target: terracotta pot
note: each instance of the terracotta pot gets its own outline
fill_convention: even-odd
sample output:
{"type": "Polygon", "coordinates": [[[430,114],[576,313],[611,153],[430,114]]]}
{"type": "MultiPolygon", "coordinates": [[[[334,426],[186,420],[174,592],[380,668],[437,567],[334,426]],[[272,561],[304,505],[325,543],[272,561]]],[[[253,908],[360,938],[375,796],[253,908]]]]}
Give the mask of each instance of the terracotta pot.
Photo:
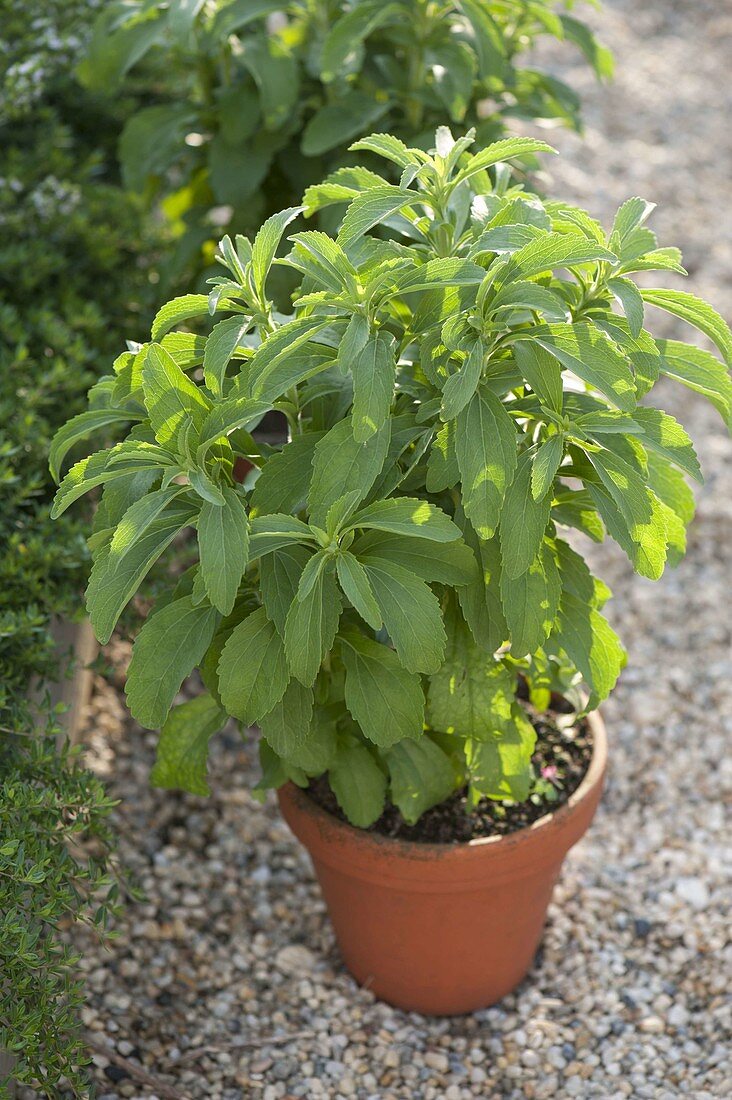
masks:
{"type": "Polygon", "coordinates": [[[346,966],[359,983],[373,990],[376,996],[400,1008],[436,1015],[465,1013],[493,1004],[512,990],[528,972],[542,934],[547,908],[565,856],[587,830],[599,803],[606,768],[607,746],[603,720],[596,713],[590,717],[595,746],[589,770],[576,792],[554,813],[513,834],[457,844],[423,844],[389,838],[348,826],[317,805],[304,791],[289,783],[278,791],[282,813],[294,834],[308,849],[326,901],[346,966]]]}

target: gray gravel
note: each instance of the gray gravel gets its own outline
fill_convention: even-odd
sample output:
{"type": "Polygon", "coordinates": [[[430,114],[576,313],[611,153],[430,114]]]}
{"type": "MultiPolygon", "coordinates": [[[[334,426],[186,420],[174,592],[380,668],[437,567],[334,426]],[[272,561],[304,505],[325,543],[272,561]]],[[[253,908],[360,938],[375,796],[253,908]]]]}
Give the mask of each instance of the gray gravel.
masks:
{"type": "MultiPolygon", "coordinates": [[[[527,982],[497,1008],[451,1020],[430,1020],[381,1005],[344,975],[308,862],[281,822],[272,802],[261,808],[247,792],[256,769],[254,753],[231,735],[214,746],[210,800],[153,791],[145,785],[155,738],[129,722],[116,687],[98,678],[90,713],[90,760],[119,798],[124,857],[137,872],[149,900],[129,909],[119,942],[103,953],[77,932],[90,976],[85,1021],[92,1036],[175,1091],[128,1077],[97,1055],[94,1075],[103,1100],[125,1097],[249,1098],[326,1097],[443,1100],[483,1097],[707,1098],[731,1096],[730,1035],[729,855],[723,842],[723,807],[732,787],[725,737],[732,726],[732,671],[729,603],[732,532],[732,448],[715,413],[694,396],[669,389],[662,392],[664,406],[684,421],[697,443],[708,481],[698,494],[698,515],[686,561],[657,585],[635,577],[611,545],[593,551],[594,564],[616,591],[609,613],[630,648],[630,665],[606,711],[613,757],[609,788],[591,834],[572,852],[556,895],[542,952],[527,982]]],[[[579,66],[567,76],[585,95],[587,127],[584,141],[560,132],[551,135],[566,155],[550,169],[550,190],[581,201],[605,220],[628,194],[639,193],[661,204],[655,222],[662,243],[682,246],[695,290],[732,314],[731,129],[732,10],[726,0],[613,0],[591,19],[618,57],[617,82],[600,95],[579,66]]],[[[125,645],[117,642],[110,655],[120,670],[126,658],[125,645]]]]}

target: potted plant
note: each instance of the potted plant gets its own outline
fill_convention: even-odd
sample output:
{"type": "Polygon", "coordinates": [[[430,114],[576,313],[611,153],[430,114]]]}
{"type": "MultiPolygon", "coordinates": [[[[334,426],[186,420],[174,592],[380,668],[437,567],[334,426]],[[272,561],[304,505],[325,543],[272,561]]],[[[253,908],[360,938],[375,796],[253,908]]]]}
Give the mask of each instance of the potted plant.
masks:
{"type": "Polygon", "coordinates": [[[187,526],[197,529],[196,559],[159,602],[136,638],[127,683],[129,709],[142,725],[162,729],[152,781],[205,794],[207,741],[230,717],[261,729],[262,789],[278,788],[284,816],[312,853],[347,964],[357,978],[397,1005],[436,1013],[465,1011],[495,1001],[516,984],[530,966],[561,860],[589,825],[600,795],[606,756],[605,733],[594,710],[612,689],[624,662],[623,649],[601,610],[610,593],[576,549],[582,538],[615,538],[640,574],[655,579],[681,555],[694,500],[685,478],[701,476],[691,441],[675,419],[641,401],[663,375],[704,394],[729,421],[732,389],[726,368],[712,353],[676,340],[655,340],[644,327],[646,307],[661,308],[702,330],[730,362],[732,335],[715,310],[685,291],[637,288],[635,272],[682,271],[678,249],[661,247],[645,224],[652,205],[634,197],[621,206],[609,234],[587,213],[560,201],[543,202],[514,185],[506,161],[550,148],[530,138],[510,138],[472,153],[470,135],[457,141],[442,127],[430,155],[381,133],[354,144],[399,166],[399,185],[354,168],[348,186],[328,179],[304,195],[305,215],[340,202],[343,216],[337,239],[318,231],[292,234],[288,256],[275,258],[288,224],[302,208],[287,209],[266,221],[253,240],[224,238],[211,294],[176,298],[157,313],[150,342],[121,353],[111,375],[92,389],[91,408],[58,433],[50,460],[56,474],[70,446],[99,427],[133,422],[127,438],[76,463],[61,481],[53,511],[58,515],[87,490],[103,486],[90,543],[95,559],[88,590],[88,613],[102,644],[155,560],[187,526]],[[274,262],[301,273],[292,317],[275,313],[267,294],[267,275],[274,262]],[[286,415],[291,436],[280,449],[257,441],[255,424],[273,407],[286,415]],[[197,666],[208,692],[173,707],[182,680],[197,666]],[[174,330],[195,318],[209,335],[174,330]]]}

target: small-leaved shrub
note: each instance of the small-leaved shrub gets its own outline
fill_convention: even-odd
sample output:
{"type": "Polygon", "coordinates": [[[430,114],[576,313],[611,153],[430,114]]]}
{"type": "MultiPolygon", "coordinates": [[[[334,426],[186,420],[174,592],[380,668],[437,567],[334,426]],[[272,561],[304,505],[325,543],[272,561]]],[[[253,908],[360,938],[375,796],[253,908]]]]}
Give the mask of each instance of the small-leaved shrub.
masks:
{"type": "Polygon", "coordinates": [[[620,643],[601,611],[609,592],[566,537],[571,528],[597,541],[611,535],[641,575],[654,579],[682,555],[694,499],[685,479],[701,476],[692,443],[678,421],[645,401],[659,376],[669,376],[707,397],[729,423],[732,393],[727,367],[710,352],[677,340],[655,339],[645,327],[648,310],[662,309],[700,329],[731,362],[732,334],[716,311],[685,290],[639,289],[633,275],[656,270],[684,274],[677,248],[660,247],[645,222],[653,206],[636,196],[622,204],[608,233],[585,211],[556,200],[544,202],[512,185],[506,160],[550,149],[539,140],[513,137],[471,153],[471,136],[456,141],[441,127],[431,155],[381,133],[355,144],[399,167],[399,186],[355,168],[346,180],[310,188],[303,199],[306,214],[337,203],[343,216],[337,239],[315,230],[291,235],[288,256],[274,257],[298,206],[276,214],[250,240],[224,238],[211,294],[175,298],[157,314],[150,342],[120,355],[109,378],[95,387],[94,406],[57,434],[50,460],[56,474],[70,445],[113,422],[133,424],[125,441],[76,463],[62,480],[53,509],[57,516],[92,487],[104,486],[91,545],[95,560],[87,597],[93,627],[103,643],[148,570],[183,528],[196,527],[199,559],[157,605],[136,639],[126,689],[131,712],[144,726],[162,728],[153,781],[205,793],[207,742],[229,717],[260,726],[265,787],[325,774],[349,821],[367,827],[390,798],[409,822],[466,783],[474,798],[525,800],[532,790],[535,731],[516,695],[521,680],[540,709],[555,689],[593,708],[611,692],[625,659],[620,643]],[[266,282],[274,261],[302,276],[291,317],[273,311],[266,282]],[[286,415],[290,439],[279,449],[257,442],[251,431],[271,408],[286,415]],[[182,679],[198,666],[208,693],[171,709],[182,679]],[[207,337],[174,330],[209,313],[214,324],[207,337]],[[233,476],[235,464],[251,468],[242,485],[233,476]]]}
{"type": "Polygon", "coordinates": [[[119,147],[126,182],[132,189],[164,197],[164,209],[180,235],[177,263],[182,266],[195,259],[203,244],[207,261],[213,258],[215,235],[207,216],[214,207],[216,223],[234,230],[256,228],[268,214],[290,204],[308,185],[348,162],[346,144],[379,125],[414,144],[428,146],[437,125],[449,117],[455,127],[476,127],[481,144],[500,136],[506,117],[555,119],[577,127],[579,106],[576,94],[561,80],[532,66],[527,57],[537,40],[549,35],[581,50],[602,79],[612,73],[611,57],[563,0],[291,0],[208,0],[199,3],[128,1],[103,6],[87,56],[78,69],[82,81],[102,95],[127,86],[140,93],[141,108],[128,120],[119,147]]]}

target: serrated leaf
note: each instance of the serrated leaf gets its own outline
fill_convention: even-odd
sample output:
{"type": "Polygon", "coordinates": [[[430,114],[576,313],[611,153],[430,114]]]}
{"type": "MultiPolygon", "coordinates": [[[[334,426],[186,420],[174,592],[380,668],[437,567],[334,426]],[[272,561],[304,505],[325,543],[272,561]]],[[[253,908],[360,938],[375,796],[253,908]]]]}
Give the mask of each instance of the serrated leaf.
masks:
{"type": "Polygon", "coordinates": [[[285,513],[298,511],[305,504],[312,475],[312,462],[316,445],[323,436],[324,432],[312,432],[293,437],[279,452],[269,456],[255,484],[250,503],[250,510],[253,515],[263,515],[276,512],[285,513]]]}
{"type": "Polygon", "coordinates": [[[431,445],[428,459],[425,485],[428,493],[438,493],[445,489],[454,487],[460,479],[460,472],[457,460],[455,441],[456,425],[454,421],[450,421],[443,426],[437,434],[431,445]]]}
{"type": "Polygon", "coordinates": [[[443,388],[441,411],[441,416],[444,421],[450,421],[456,418],[463,410],[474,395],[481,377],[485,353],[485,349],[482,340],[476,340],[458,371],[448,377],[443,388]]]}
{"type": "Polygon", "coordinates": [[[419,202],[419,196],[417,192],[388,185],[375,187],[357,196],[350,202],[337,239],[339,244],[346,250],[355,244],[369,230],[406,206],[419,202]]]}
{"type": "Polygon", "coordinates": [[[379,818],[384,808],[387,784],[387,779],[367,747],[351,739],[339,747],[336,758],[328,773],[329,784],[341,808],[352,826],[366,829],[379,818]]]}
{"type": "Polygon", "coordinates": [[[548,490],[542,498],[536,500],[531,493],[532,469],[532,456],[530,452],[524,452],[519,459],[514,479],[507,490],[501,511],[499,532],[500,536],[503,574],[511,578],[517,578],[529,568],[538,553],[549,519],[551,504],[551,494],[548,490]]]}
{"type": "Polygon", "coordinates": [[[462,481],[463,507],[475,530],[482,539],[491,537],[497,526],[505,493],[515,471],[517,459],[517,436],[513,423],[501,401],[485,387],[481,387],[457,419],[456,440],[456,453],[462,481]]]}
{"type": "Polygon", "coordinates": [[[220,696],[226,711],[248,726],[253,724],[272,710],[284,694],[290,678],[283,642],[274,625],[267,617],[263,607],[247,616],[232,632],[223,648],[218,666],[220,696]]]}
{"type": "Polygon", "coordinates": [[[468,159],[465,165],[452,180],[455,185],[496,164],[516,157],[538,152],[556,152],[553,148],[542,141],[526,137],[512,137],[492,143],[468,159]]]}
{"type": "Polygon", "coordinates": [[[728,425],[732,428],[732,380],[726,367],[707,351],[678,341],[668,340],[658,340],[657,345],[662,357],[661,372],[707,398],[728,425]]]}
{"type": "MultiPolygon", "coordinates": [[[[306,588],[307,566],[300,579],[297,596],[288,613],[285,626],[285,649],[290,670],[295,677],[308,687],[312,685],[324,658],[331,648],[337,630],[342,608],[340,594],[337,586],[332,559],[328,560],[323,556],[322,566],[311,583],[306,588]]],[[[317,556],[310,561],[317,562],[317,556]]]]}
{"type": "Polygon", "coordinates": [[[556,434],[548,438],[539,448],[532,460],[531,481],[531,491],[534,501],[539,501],[543,499],[552,487],[564,453],[564,440],[562,434],[556,434]]]}
{"type": "Polygon", "coordinates": [[[162,726],[183,681],[200,662],[212,639],[218,620],[216,609],[206,604],[194,605],[190,595],[173,601],[149,616],[135,640],[125,688],[128,707],[133,716],[141,725],[154,729],[162,726]]]}
{"type": "Polygon", "coordinates": [[[518,341],[513,349],[519,370],[541,402],[556,413],[561,414],[563,409],[563,389],[561,367],[555,356],[541,346],[528,341],[518,341]]]}
{"type": "Polygon", "coordinates": [[[552,519],[561,525],[574,528],[584,533],[595,542],[602,542],[605,536],[605,528],[595,508],[590,494],[585,490],[571,490],[563,488],[557,492],[552,508],[552,519]]]}
{"type": "Polygon", "coordinates": [[[595,708],[612,690],[625,663],[625,653],[616,634],[602,615],[565,589],[562,596],[554,637],[556,642],[566,653],[582,675],[592,693],[587,709],[595,708]]]}
{"type": "Polygon", "coordinates": [[[250,536],[249,555],[251,561],[284,547],[300,543],[315,543],[315,536],[308,524],[292,516],[276,513],[252,518],[250,522],[250,536]]]}
{"type": "Polygon", "coordinates": [[[545,544],[527,570],[517,577],[511,578],[504,569],[501,578],[500,587],[502,604],[510,638],[512,655],[518,658],[533,653],[542,646],[551,631],[557,611],[561,590],[561,584],[555,561],[545,544]]]}
{"type": "Polygon", "coordinates": [[[51,518],[55,519],[73,503],[92,488],[115,479],[121,478],[142,469],[161,470],[173,461],[172,456],[158,447],[147,449],[137,442],[120,443],[112,449],[96,452],[74,464],[62,480],[54,497],[51,510],[51,518]]]}
{"type": "Polygon", "coordinates": [[[625,314],[631,335],[637,337],[642,329],[644,321],[644,305],[642,296],[636,284],[632,280],[621,277],[615,277],[608,280],[608,286],[620,304],[625,314]]]}
{"type": "Polygon", "coordinates": [[[600,261],[614,262],[616,258],[613,253],[596,242],[578,234],[563,234],[550,232],[542,235],[511,254],[497,276],[502,285],[519,278],[526,279],[559,268],[600,261]]]}
{"type": "Polygon", "coordinates": [[[460,537],[460,531],[444,512],[435,505],[417,498],[399,497],[374,502],[352,515],[349,526],[354,528],[371,529],[437,542],[450,542],[460,537]]]}
{"type": "Polygon", "coordinates": [[[188,294],[173,299],[160,308],[153,321],[151,328],[151,337],[152,341],[158,341],[176,325],[191,318],[208,315],[208,296],[204,294],[188,294]]]}
{"type": "Polygon", "coordinates": [[[54,480],[58,482],[61,464],[68,453],[76,444],[95,432],[116,423],[134,421],[142,419],[141,413],[130,410],[101,408],[103,409],[90,409],[71,418],[55,434],[49,452],[49,469],[54,480]]]}
{"type": "Polygon", "coordinates": [[[682,425],[671,416],[661,410],[649,407],[639,407],[634,411],[633,419],[643,430],[642,443],[673,462],[698,482],[703,482],[701,470],[692,442],[682,425]]]}
{"type": "Polygon", "coordinates": [[[265,302],[265,282],[285,229],[304,210],[300,205],[282,210],[270,216],[260,227],[253,242],[251,262],[251,271],[255,289],[261,301],[265,302]]]}
{"type": "MultiPolygon", "coordinates": [[[[315,317],[298,317],[280,326],[259,347],[250,361],[248,374],[249,396],[271,404],[292,384],[318,369],[317,363],[309,362],[302,352],[296,358],[294,354],[331,323],[331,318],[315,317]],[[298,361],[305,360],[304,372],[298,365],[298,361]],[[286,368],[284,380],[282,370],[277,370],[284,364],[286,368]]],[[[321,366],[327,365],[328,359],[324,358],[321,366]]]]}
{"type": "Polygon", "coordinates": [[[346,551],[339,554],[337,560],[337,574],[341,589],[356,611],[372,629],[379,630],[382,625],[382,616],[369,581],[368,575],[360,561],[351,553],[346,551]]]}
{"type": "Polygon", "coordinates": [[[365,563],[371,555],[387,560],[412,572],[426,581],[458,586],[470,583],[477,578],[477,567],[475,557],[471,549],[461,541],[436,544],[427,540],[417,540],[397,534],[378,531],[372,531],[355,541],[351,550],[365,563]]]}
{"type": "Polygon", "coordinates": [[[151,344],[147,349],[142,373],[144,401],[157,442],[164,447],[176,448],[184,426],[190,421],[199,429],[202,425],[210,408],[209,403],[198,388],[160,345],[151,344]]]}
{"type": "Polygon", "coordinates": [[[312,522],[322,527],[325,523],[328,510],[335,501],[357,489],[364,498],[368,493],[382,469],[389,446],[391,427],[389,421],[363,444],[355,439],[350,418],[346,418],[331,428],[317,444],[314,450],[312,479],[308,496],[308,503],[312,522]]]}
{"type": "Polygon", "coordinates": [[[201,423],[198,435],[198,446],[196,452],[196,458],[199,463],[203,462],[209,450],[216,442],[225,438],[235,430],[248,428],[256,425],[271,408],[271,404],[236,393],[224,400],[216,403],[201,423]]]}
{"type": "Polygon", "coordinates": [[[717,347],[728,365],[732,365],[732,333],[728,325],[717,311],[705,301],[685,291],[658,289],[640,289],[644,301],[678,317],[696,328],[707,336],[717,347]]]}
{"type": "Polygon", "coordinates": [[[385,760],[389,772],[391,801],[395,804],[408,824],[415,824],[425,811],[448,798],[456,788],[455,770],[448,755],[428,737],[424,736],[418,741],[404,740],[385,753],[385,760]]]}
{"type": "Polygon", "coordinates": [[[627,462],[605,449],[587,453],[599,476],[610,503],[610,508],[605,495],[594,485],[589,486],[590,493],[611,535],[628,553],[637,571],[651,579],[658,579],[662,574],[666,556],[666,526],[656,498],[636,471],[627,462]],[[627,547],[628,539],[637,550],[627,547]]]}
{"type": "Polygon", "coordinates": [[[223,487],[222,492],[225,504],[219,506],[206,502],[202,504],[197,527],[201,574],[210,602],[224,615],[228,615],[232,610],[247,563],[249,535],[247,514],[242,500],[232,487],[223,487]]]}
{"type": "Polygon", "coordinates": [[[204,378],[206,384],[214,395],[220,396],[229,361],[245,335],[251,329],[252,319],[237,315],[219,322],[212,330],[206,341],[203,359],[204,378]]]}
{"type": "Polygon", "coordinates": [[[594,326],[586,323],[566,324],[559,323],[534,328],[527,333],[527,337],[535,341],[558,359],[560,363],[581,379],[602,393],[617,407],[624,411],[632,411],[636,403],[636,393],[633,375],[627,360],[612,341],[594,326]]]}
{"type": "Polygon", "coordinates": [[[523,802],[528,798],[533,777],[531,761],[536,741],[536,731],[519,704],[514,704],[509,721],[489,739],[469,742],[466,754],[471,786],[483,796],[497,800],[509,799],[516,802],[523,802]]]}
{"type": "Polygon", "coordinates": [[[402,567],[370,554],[363,564],[386,629],[402,664],[408,671],[430,673],[436,671],[443,659],[446,639],[439,601],[425,582],[402,567]]]}
{"type": "Polygon", "coordinates": [[[423,162],[427,159],[427,155],[422,149],[410,148],[397,138],[390,134],[376,133],[360,139],[349,147],[349,151],[358,151],[363,150],[372,152],[390,161],[403,169],[413,164],[418,164],[423,162]]]}
{"type": "Polygon", "coordinates": [[[293,679],[289,683],[282,697],[272,710],[262,716],[259,722],[261,731],[268,743],[280,757],[291,759],[305,743],[310,729],[313,711],[313,694],[311,688],[303,686],[297,679],[293,679]]]}
{"type": "Polygon", "coordinates": [[[406,738],[418,739],[423,734],[424,698],[419,678],[404,669],[395,653],[387,647],[353,632],[341,635],[343,660],[346,668],[345,693],[346,706],[366,737],[381,748],[387,748],[406,738]]]}
{"type": "Polygon", "coordinates": [[[115,570],[125,556],[143,536],[150,526],[184,489],[180,486],[174,486],[164,489],[159,489],[145,495],[131,504],[120,519],[110,543],[107,562],[110,570],[115,570]]]}
{"type": "Polygon", "coordinates": [[[169,508],[150,525],[140,539],[136,541],[120,563],[109,564],[109,546],[99,553],[93,565],[87,590],[86,605],[96,637],[101,644],[107,644],[123,609],[138,589],[142,581],[154,563],[181,530],[195,520],[195,510],[189,506],[178,505],[169,508]]]}
{"type": "Polygon", "coordinates": [[[301,575],[312,553],[302,545],[293,545],[281,548],[273,553],[264,555],[259,562],[259,583],[263,602],[268,616],[275,624],[280,634],[284,635],[285,623],[291,605],[296,596],[301,575]]]}
{"type": "Polygon", "coordinates": [[[197,795],[206,796],[211,793],[207,780],[207,758],[210,738],[222,728],[226,721],[226,715],[213,697],[205,693],[174,708],[170,713],[162,728],[156,751],[156,760],[150,775],[151,784],[159,788],[184,790],[197,795]]]}
{"type": "Polygon", "coordinates": [[[454,733],[462,737],[483,739],[488,737],[508,719],[515,694],[515,675],[501,662],[496,661],[492,655],[476,647],[466,625],[457,614],[449,621],[450,632],[445,662],[438,672],[430,677],[428,694],[427,715],[430,728],[443,733],[454,733]]]}
{"type": "Polygon", "coordinates": [[[395,342],[392,335],[384,331],[380,331],[370,336],[361,351],[351,360],[350,368],[353,379],[354,393],[352,416],[354,438],[359,442],[364,442],[382,428],[388,418],[393,396],[396,364],[395,357],[395,342]]]}

